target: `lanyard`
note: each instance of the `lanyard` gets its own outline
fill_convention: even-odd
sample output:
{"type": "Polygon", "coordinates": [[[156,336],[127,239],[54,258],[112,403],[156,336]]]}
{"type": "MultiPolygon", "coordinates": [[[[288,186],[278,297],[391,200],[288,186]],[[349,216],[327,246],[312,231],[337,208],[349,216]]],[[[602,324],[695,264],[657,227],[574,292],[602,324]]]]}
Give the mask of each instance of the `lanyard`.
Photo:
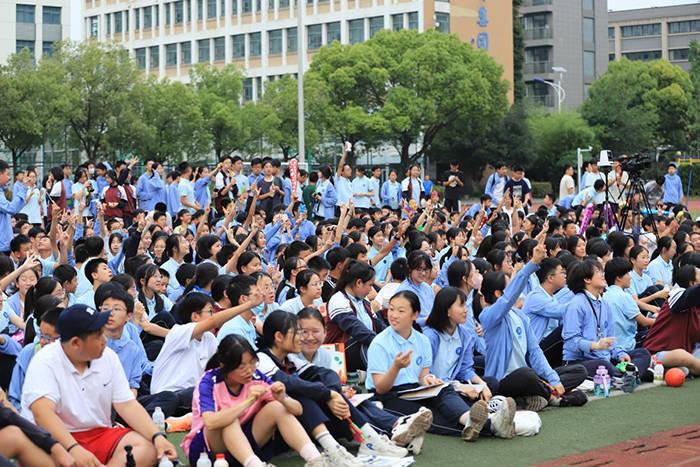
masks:
{"type": "MultiPolygon", "coordinates": [[[[596,320],[597,334],[597,335],[599,339],[603,337],[600,325],[600,317],[596,312],[592,302],[590,298],[586,295],[585,295],[588,302],[590,306],[594,316],[596,320]]],[[[601,308],[601,312],[602,314],[602,310],[601,308]]]]}

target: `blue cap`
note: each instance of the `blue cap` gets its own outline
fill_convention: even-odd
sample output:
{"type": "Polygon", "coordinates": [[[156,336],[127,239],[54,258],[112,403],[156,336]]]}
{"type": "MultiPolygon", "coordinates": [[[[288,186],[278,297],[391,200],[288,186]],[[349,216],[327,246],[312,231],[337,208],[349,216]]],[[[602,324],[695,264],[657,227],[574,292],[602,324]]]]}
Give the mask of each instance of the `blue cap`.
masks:
{"type": "Polygon", "coordinates": [[[58,330],[61,340],[66,341],[74,337],[99,330],[106,324],[109,318],[110,311],[98,312],[94,308],[84,304],[74,304],[60,313],[57,324],[58,330]]]}

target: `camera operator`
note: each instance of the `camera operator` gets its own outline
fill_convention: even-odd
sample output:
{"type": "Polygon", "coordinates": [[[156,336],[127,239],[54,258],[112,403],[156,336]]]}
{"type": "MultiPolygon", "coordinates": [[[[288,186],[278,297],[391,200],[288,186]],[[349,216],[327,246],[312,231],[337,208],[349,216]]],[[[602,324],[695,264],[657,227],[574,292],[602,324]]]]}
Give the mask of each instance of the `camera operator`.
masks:
{"type": "Polygon", "coordinates": [[[660,206],[664,197],[664,186],[665,176],[657,176],[656,179],[648,182],[644,185],[644,189],[650,204],[652,206],[658,210],[664,206],[660,206]]]}
{"type": "Polygon", "coordinates": [[[617,212],[619,203],[625,201],[625,193],[629,179],[629,173],[623,169],[620,159],[626,160],[626,156],[624,156],[613,161],[613,170],[608,175],[608,199],[613,212],[617,212]]]}

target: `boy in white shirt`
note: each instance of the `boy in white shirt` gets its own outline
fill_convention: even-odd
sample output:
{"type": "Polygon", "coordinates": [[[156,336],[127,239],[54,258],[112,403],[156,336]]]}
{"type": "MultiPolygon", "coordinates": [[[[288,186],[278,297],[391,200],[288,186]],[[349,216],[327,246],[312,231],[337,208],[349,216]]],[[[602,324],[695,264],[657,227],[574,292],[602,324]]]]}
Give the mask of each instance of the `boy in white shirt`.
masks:
{"type": "Polygon", "coordinates": [[[48,431],[71,455],[76,465],[126,465],[125,445],[131,445],[136,465],[153,465],[165,455],[171,460],[177,457],[176,449],[156,427],[144,409],[134,398],[117,355],[107,347],[103,329],[109,318],[109,312],[98,312],[93,308],[78,303],[61,312],[58,321],[58,329],[62,340],[48,345],[32,359],[27,372],[22,397],[22,414],[48,431]],[[112,428],[111,419],[112,407],[134,429],[112,428]]]}

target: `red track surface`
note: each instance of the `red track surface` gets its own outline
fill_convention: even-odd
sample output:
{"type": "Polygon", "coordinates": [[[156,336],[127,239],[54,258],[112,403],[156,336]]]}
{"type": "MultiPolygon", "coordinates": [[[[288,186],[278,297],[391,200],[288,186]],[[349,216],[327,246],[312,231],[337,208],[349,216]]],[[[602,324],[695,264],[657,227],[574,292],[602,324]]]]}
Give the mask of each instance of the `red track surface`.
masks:
{"type": "Polygon", "coordinates": [[[566,466],[589,467],[609,465],[632,466],[636,467],[653,466],[700,466],[700,424],[695,424],[621,443],[615,444],[583,453],[560,458],[536,465],[543,467],[566,466]]]}

